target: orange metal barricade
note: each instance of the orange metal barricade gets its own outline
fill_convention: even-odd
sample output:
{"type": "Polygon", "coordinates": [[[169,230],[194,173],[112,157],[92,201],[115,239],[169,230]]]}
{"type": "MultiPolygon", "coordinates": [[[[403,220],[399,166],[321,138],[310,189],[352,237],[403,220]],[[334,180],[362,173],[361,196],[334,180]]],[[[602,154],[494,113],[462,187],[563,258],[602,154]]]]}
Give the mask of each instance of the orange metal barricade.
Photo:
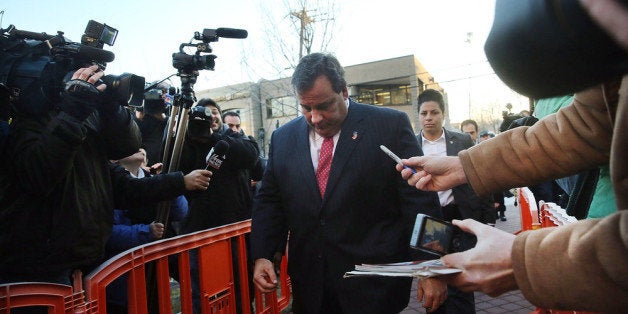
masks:
{"type": "Polygon", "coordinates": [[[552,227],[557,226],[557,225],[555,221],[557,220],[553,219],[552,214],[549,210],[550,204],[548,203],[543,203],[540,210],[541,218],[541,224],[542,228],[548,227],[552,227]]]}
{"type": "Polygon", "coordinates": [[[541,223],[539,221],[538,207],[534,196],[530,190],[526,186],[521,188],[517,188],[516,191],[517,199],[520,207],[521,219],[521,230],[514,233],[517,234],[529,230],[533,230],[537,229],[541,227],[541,223]]]}
{"type": "Polygon", "coordinates": [[[78,308],[82,305],[84,300],[82,291],[74,292],[72,287],[67,285],[47,283],[35,283],[26,282],[20,283],[0,285],[0,313],[9,313],[9,309],[16,308],[41,306],[48,307],[48,313],[75,313],[78,308]]]}
{"type": "MultiPolygon", "coordinates": [[[[155,282],[157,286],[157,300],[159,313],[172,313],[169,257],[175,257],[178,267],[181,307],[181,313],[192,313],[192,296],[190,266],[190,250],[198,250],[199,270],[199,282],[201,290],[201,304],[203,313],[236,313],[236,302],[240,302],[242,313],[251,313],[251,307],[245,237],[250,231],[250,220],[177,237],[154,242],[125,251],[108,260],[84,278],[83,286],[80,280],[76,281],[74,290],[71,286],[47,283],[16,283],[0,285],[0,314],[8,313],[13,308],[28,306],[49,306],[49,313],[83,313],[87,314],[106,313],[106,287],[118,278],[127,274],[128,313],[148,313],[148,304],[146,274],[147,263],[151,262],[155,264],[155,282]],[[236,279],[240,288],[240,300],[236,300],[236,279]],[[233,249],[237,251],[237,264],[233,260],[233,249]]],[[[290,304],[290,283],[287,273],[287,259],[283,259],[280,276],[281,298],[275,293],[262,294],[256,289],[255,313],[279,313],[290,304]]]]}

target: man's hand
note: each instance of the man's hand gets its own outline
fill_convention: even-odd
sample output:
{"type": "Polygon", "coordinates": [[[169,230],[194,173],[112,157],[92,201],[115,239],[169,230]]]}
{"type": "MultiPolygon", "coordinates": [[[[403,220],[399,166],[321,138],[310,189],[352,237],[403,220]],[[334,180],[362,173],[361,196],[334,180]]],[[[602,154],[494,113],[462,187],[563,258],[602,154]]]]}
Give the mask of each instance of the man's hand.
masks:
{"type": "Polygon", "coordinates": [[[254,269],[253,280],[256,286],[260,291],[265,293],[275,291],[278,287],[278,282],[277,278],[273,264],[270,260],[261,258],[255,261],[254,269]]]}
{"type": "Polygon", "coordinates": [[[511,234],[481,223],[471,219],[467,219],[463,221],[454,220],[453,224],[468,232],[475,234],[478,240],[475,247],[463,252],[446,255],[441,258],[446,266],[462,269],[462,273],[443,277],[448,283],[457,287],[463,291],[481,291],[493,297],[497,296],[505,292],[518,289],[514,276],[511,254],[515,236],[511,234]]]}
{"type": "Polygon", "coordinates": [[[164,229],[164,224],[156,222],[152,222],[149,226],[151,235],[152,235],[153,239],[161,239],[163,236],[165,228],[164,229]]]}
{"type": "Polygon", "coordinates": [[[163,167],[163,163],[159,162],[154,164],[149,167],[145,167],[144,169],[148,171],[149,171],[149,173],[153,175],[162,173],[163,167]]]}
{"type": "Polygon", "coordinates": [[[397,164],[396,168],[401,174],[403,179],[407,180],[409,185],[414,186],[418,189],[429,191],[444,191],[461,184],[468,183],[459,158],[452,156],[424,156],[420,157],[413,157],[409,159],[402,159],[402,164],[417,170],[415,175],[408,169],[404,169],[402,165],[397,164]]]}
{"type": "Polygon", "coordinates": [[[79,120],[83,121],[96,109],[100,108],[104,98],[102,95],[107,85],[101,84],[98,87],[94,86],[104,74],[97,65],[91,65],[93,66],[77,69],[66,84],[62,101],[58,104],[59,108],[67,114],[79,120]]]}
{"type": "Polygon", "coordinates": [[[426,312],[430,313],[436,310],[444,303],[447,298],[447,286],[445,282],[441,280],[434,278],[425,278],[418,281],[417,295],[417,299],[422,302],[424,309],[425,307],[426,312]]]}
{"type": "Polygon", "coordinates": [[[205,190],[208,188],[211,176],[213,175],[211,171],[203,169],[198,169],[192,171],[186,175],[184,177],[185,186],[186,190],[190,191],[195,190],[205,190]]]}
{"type": "MultiPolygon", "coordinates": [[[[91,66],[84,68],[79,69],[75,71],[70,80],[78,80],[87,82],[92,85],[93,85],[97,82],[104,76],[104,72],[100,69],[98,65],[91,65],[91,66]]],[[[100,92],[102,92],[108,87],[104,84],[100,84],[94,87],[100,92]]]]}
{"type": "Polygon", "coordinates": [[[273,263],[276,275],[277,274],[279,274],[281,269],[281,264],[283,257],[283,252],[276,252],[273,257],[273,263]]]}

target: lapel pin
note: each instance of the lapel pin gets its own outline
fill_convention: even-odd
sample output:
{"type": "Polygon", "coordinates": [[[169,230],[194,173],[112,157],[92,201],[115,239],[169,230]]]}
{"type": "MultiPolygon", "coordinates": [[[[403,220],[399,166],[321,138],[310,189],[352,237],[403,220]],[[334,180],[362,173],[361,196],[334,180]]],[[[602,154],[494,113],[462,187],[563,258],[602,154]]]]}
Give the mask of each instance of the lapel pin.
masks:
{"type": "Polygon", "coordinates": [[[358,135],[358,132],[356,131],[354,131],[351,138],[353,139],[351,140],[353,140],[357,139],[358,135]]]}

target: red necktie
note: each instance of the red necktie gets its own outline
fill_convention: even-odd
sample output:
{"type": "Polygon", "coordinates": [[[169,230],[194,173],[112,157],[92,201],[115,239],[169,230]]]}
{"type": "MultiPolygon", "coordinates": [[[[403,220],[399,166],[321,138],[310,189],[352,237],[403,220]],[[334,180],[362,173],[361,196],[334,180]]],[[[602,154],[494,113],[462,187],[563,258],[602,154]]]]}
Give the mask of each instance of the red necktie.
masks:
{"type": "Polygon", "coordinates": [[[324,138],[319,154],[318,167],[316,172],[316,176],[321,196],[322,197],[324,196],[330,170],[333,152],[333,137],[324,138]]]}

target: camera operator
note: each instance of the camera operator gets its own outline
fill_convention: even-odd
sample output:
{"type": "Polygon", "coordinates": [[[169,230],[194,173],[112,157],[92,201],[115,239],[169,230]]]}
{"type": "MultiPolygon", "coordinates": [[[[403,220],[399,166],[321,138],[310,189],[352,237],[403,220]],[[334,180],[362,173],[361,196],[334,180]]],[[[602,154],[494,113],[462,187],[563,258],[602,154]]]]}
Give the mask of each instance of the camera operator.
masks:
{"type": "Polygon", "coordinates": [[[142,146],[146,149],[147,157],[147,165],[151,166],[162,161],[165,131],[168,117],[166,114],[167,104],[166,99],[168,91],[170,87],[168,83],[162,82],[153,89],[147,92],[152,96],[147,97],[145,93],[144,107],[136,108],[134,118],[139,128],[142,135],[142,146]]]}
{"type": "Polygon", "coordinates": [[[188,194],[188,198],[190,205],[189,217],[184,224],[183,229],[185,233],[193,232],[251,218],[248,172],[256,165],[259,154],[258,144],[250,138],[223,126],[220,108],[212,99],[201,99],[192,110],[192,114],[189,121],[185,144],[182,150],[180,167],[183,172],[188,172],[194,169],[204,168],[206,164],[206,156],[218,141],[222,140],[228,143],[229,147],[225,160],[218,171],[213,171],[212,182],[207,190],[196,195],[188,194]]]}
{"type": "MultiPolygon", "coordinates": [[[[223,127],[220,107],[211,99],[200,99],[195,107],[191,108],[186,138],[182,151],[180,164],[182,172],[186,172],[206,166],[206,156],[219,141],[225,141],[229,147],[224,160],[218,171],[213,170],[212,180],[206,191],[188,193],[189,211],[182,227],[182,233],[190,233],[251,218],[250,173],[258,161],[259,149],[255,141],[239,132],[235,132],[231,129],[223,127]]],[[[200,311],[198,283],[198,268],[194,251],[191,263],[193,298],[195,313],[200,311]]]]}
{"type": "Polygon", "coordinates": [[[103,257],[105,244],[112,230],[112,217],[114,205],[112,181],[109,166],[109,159],[119,159],[137,152],[141,141],[139,131],[129,112],[118,102],[108,99],[103,92],[108,87],[99,80],[105,75],[96,64],[76,70],[66,83],[59,101],[50,104],[50,110],[39,114],[28,114],[18,111],[14,114],[9,135],[3,155],[4,167],[0,177],[0,237],[0,282],[37,281],[70,284],[71,273],[78,269],[88,273],[103,257]]]}

